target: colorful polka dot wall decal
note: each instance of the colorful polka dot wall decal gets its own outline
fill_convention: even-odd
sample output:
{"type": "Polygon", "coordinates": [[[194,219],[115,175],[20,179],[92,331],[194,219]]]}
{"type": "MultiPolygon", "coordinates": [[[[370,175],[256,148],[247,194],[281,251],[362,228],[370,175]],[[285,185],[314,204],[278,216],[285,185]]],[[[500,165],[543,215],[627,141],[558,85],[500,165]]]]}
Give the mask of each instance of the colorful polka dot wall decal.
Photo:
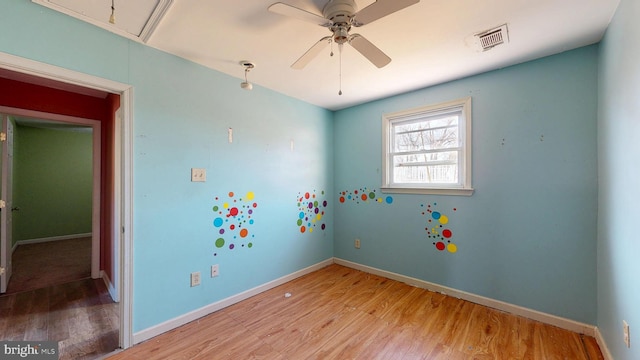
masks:
{"type": "MultiPolygon", "coordinates": [[[[454,233],[449,223],[450,220],[448,215],[443,212],[442,210],[436,209],[438,203],[434,203],[428,204],[421,204],[421,215],[426,216],[426,228],[427,236],[437,250],[442,252],[446,251],[450,253],[455,253],[458,251],[458,247],[453,241],[453,237],[454,233]]],[[[453,208],[452,211],[456,212],[458,208],[453,208]]]]}
{"type": "Polygon", "coordinates": [[[300,233],[313,233],[314,229],[326,230],[326,224],[324,221],[328,202],[325,198],[325,192],[321,191],[318,195],[314,189],[313,191],[307,192],[299,192],[297,196],[297,201],[298,211],[296,223],[300,233]]]}
{"type": "Polygon", "coordinates": [[[255,215],[259,204],[255,200],[255,194],[250,191],[243,196],[231,191],[222,196],[218,196],[214,197],[214,205],[212,206],[213,218],[212,223],[216,236],[214,243],[215,252],[213,256],[217,256],[219,251],[226,249],[233,250],[237,248],[252,248],[254,244],[252,240],[255,236],[251,228],[255,223],[255,215]]]}
{"type": "Polygon", "coordinates": [[[349,202],[359,204],[371,203],[386,204],[393,204],[393,196],[379,196],[376,191],[366,188],[361,188],[352,190],[348,190],[342,191],[338,193],[338,201],[343,204],[349,202]]]}

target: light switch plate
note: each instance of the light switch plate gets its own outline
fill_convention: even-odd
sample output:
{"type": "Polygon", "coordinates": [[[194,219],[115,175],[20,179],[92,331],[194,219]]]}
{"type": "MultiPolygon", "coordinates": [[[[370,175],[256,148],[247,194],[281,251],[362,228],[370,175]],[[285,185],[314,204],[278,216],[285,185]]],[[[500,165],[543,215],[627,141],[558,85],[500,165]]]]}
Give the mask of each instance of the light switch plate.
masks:
{"type": "Polygon", "coordinates": [[[206,169],[202,168],[191,168],[191,181],[194,182],[205,182],[206,180],[206,169]]]}

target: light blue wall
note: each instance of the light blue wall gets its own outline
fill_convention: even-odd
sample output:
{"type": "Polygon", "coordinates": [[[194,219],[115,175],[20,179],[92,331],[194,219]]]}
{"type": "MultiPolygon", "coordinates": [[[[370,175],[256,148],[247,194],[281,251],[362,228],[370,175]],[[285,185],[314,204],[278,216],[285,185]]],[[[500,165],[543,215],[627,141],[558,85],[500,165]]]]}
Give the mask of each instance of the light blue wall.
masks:
{"type": "Polygon", "coordinates": [[[256,86],[250,93],[239,88],[239,80],[131,41],[24,0],[0,1],[0,47],[0,51],[129,84],[134,87],[134,254],[133,327],[136,332],[330,258],[333,253],[333,187],[333,128],[331,112],[256,86]],[[298,197],[306,192],[328,202],[327,207],[320,206],[325,215],[311,232],[301,233],[297,221],[301,212],[298,197]],[[225,222],[226,233],[222,235],[213,223],[216,217],[234,221],[250,231],[246,238],[241,238],[238,227],[232,232],[225,222]],[[207,183],[191,183],[189,174],[192,167],[207,168],[207,183]],[[189,288],[189,274],[195,271],[202,272],[202,286],[189,288]],[[219,263],[221,275],[213,280],[209,276],[209,266],[219,263]],[[233,206],[244,212],[235,217],[225,217],[233,206]],[[224,248],[217,248],[214,243],[219,236],[227,239],[224,248]],[[230,145],[227,136],[230,126],[234,132],[234,141],[230,145]],[[247,192],[253,192],[254,198],[248,203],[247,192]],[[230,204],[228,209],[223,208],[224,201],[230,204]],[[237,246],[232,250],[228,247],[232,242],[237,246]]]}
{"type": "Polygon", "coordinates": [[[598,258],[598,326],[606,341],[613,357],[618,360],[640,359],[640,238],[638,230],[638,220],[640,216],[640,165],[640,66],[638,62],[640,55],[640,24],[637,20],[640,10],[640,0],[622,0],[600,47],[599,114],[598,125],[599,177],[598,258]],[[627,349],[623,342],[622,320],[627,320],[631,330],[631,348],[627,349]]]}
{"type": "Polygon", "coordinates": [[[329,112],[256,86],[252,92],[241,91],[239,80],[114,35],[25,0],[0,1],[0,51],[134,85],[134,332],[143,329],[334,256],[595,325],[598,293],[598,324],[616,355],[621,355],[621,318],[633,325],[640,322],[631,305],[640,301],[632,256],[639,253],[637,241],[632,243],[631,214],[638,214],[637,191],[630,184],[637,176],[622,165],[633,163],[638,109],[631,97],[637,95],[638,73],[631,60],[638,50],[633,44],[639,30],[628,14],[638,13],[636,1],[624,0],[614,24],[600,53],[604,58],[600,73],[601,206],[599,272],[596,276],[597,173],[596,128],[599,47],[593,46],[336,112],[329,112]],[[380,198],[381,114],[466,97],[473,97],[474,196],[468,197],[391,195],[393,202],[339,202],[339,193],[373,189],[380,198]],[[254,247],[230,249],[215,247],[219,229],[212,225],[217,213],[211,208],[245,197],[253,191],[257,205],[250,228],[254,247]],[[325,230],[301,233],[296,223],[300,209],[296,198],[307,191],[327,200],[325,230]],[[424,230],[432,226],[425,208],[447,214],[458,253],[438,252],[424,230]],[[190,167],[207,168],[207,183],[190,183],[190,167]],[[203,286],[189,288],[189,272],[202,271],[203,286]],[[208,266],[220,263],[221,277],[208,279],[208,266]],[[353,249],[353,238],[362,238],[362,249],[353,249]],[[228,127],[234,130],[234,143],[227,143],[228,127]],[[625,141],[608,140],[613,133],[625,141]],[[628,59],[620,68],[620,55],[628,59]]]}
{"type": "Polygon", "coordinates": [[[393,203],[367,201],[338,203],[335,214],[335,257],[410,276],[476,294],[591,324],[596,322],[596,229],[597,207],[596,150],[597,46],[590,46],[558,55],[347,109],[336,112],[334,130],[335,152],[335,191],[351,193],[366,188],[374,190],[379,198],[381,179],[381,114],[472,96],[473,114],[473,196],[428,196],[391,194],[393,203]],[[429,209],[448,216],[449,222],[436,230],[450,229],[458,249],[456,253],[438,251],[425,230],[442,224],[427,215],[429,209]],[[353,244],[356,237],[361,239],[361,249],[356,250],[353,244]]]}

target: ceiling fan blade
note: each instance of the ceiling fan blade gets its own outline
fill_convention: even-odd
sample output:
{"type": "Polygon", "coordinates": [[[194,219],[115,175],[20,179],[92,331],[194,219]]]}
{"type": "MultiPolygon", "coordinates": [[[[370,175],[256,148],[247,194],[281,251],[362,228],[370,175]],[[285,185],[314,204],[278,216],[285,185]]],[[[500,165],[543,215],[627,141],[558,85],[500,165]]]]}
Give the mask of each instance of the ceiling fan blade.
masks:
{"type": "Polygon", "coordinates": [[[317,42],[295,62],[291,66],[291,68],[299,70],[303,68],[323,50],[331,42],[332,36],[326,36],[321,39],[317,42]]]}
{"type": "Polygon", "coordinates": [[[358,34],[353,34],[349,39],[349,43],[358,51],[377,67],[381,68],[385,66],[391,62],[391,58],[387,56],[387,55],[365,38],[358,34]]]}
{"type": "Polygon", "coordinates": [[[331,22],[325,18],[321,16],[307,11],[281,2],[277,2],[269,6],[268,9],[271,12],[278,14],[295,18],[304,21],[316,24],[322,26],[326,27],[331,26],[331,22]]]}
{"type": "Polygon", "coordinates": [[[377,0],[377,1],[364,8],[355,14],[355,26],[360,26],[368,24],[381,18],[419,2],[419,0],[377,0]]]}

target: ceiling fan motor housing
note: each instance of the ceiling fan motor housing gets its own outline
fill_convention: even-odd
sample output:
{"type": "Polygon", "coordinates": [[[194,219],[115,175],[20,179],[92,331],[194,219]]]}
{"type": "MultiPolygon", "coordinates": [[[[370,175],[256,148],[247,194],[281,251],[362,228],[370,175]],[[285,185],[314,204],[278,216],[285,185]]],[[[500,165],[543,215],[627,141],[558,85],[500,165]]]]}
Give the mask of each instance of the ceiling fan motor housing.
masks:
{"type": "Polygon", "coordinates": [[[325,6],[322,13],[325,18],[330,20],[335,24],[350,24],[352,18],[357,12],[357,7],[354,0],[330,0],[325,6]]]}

